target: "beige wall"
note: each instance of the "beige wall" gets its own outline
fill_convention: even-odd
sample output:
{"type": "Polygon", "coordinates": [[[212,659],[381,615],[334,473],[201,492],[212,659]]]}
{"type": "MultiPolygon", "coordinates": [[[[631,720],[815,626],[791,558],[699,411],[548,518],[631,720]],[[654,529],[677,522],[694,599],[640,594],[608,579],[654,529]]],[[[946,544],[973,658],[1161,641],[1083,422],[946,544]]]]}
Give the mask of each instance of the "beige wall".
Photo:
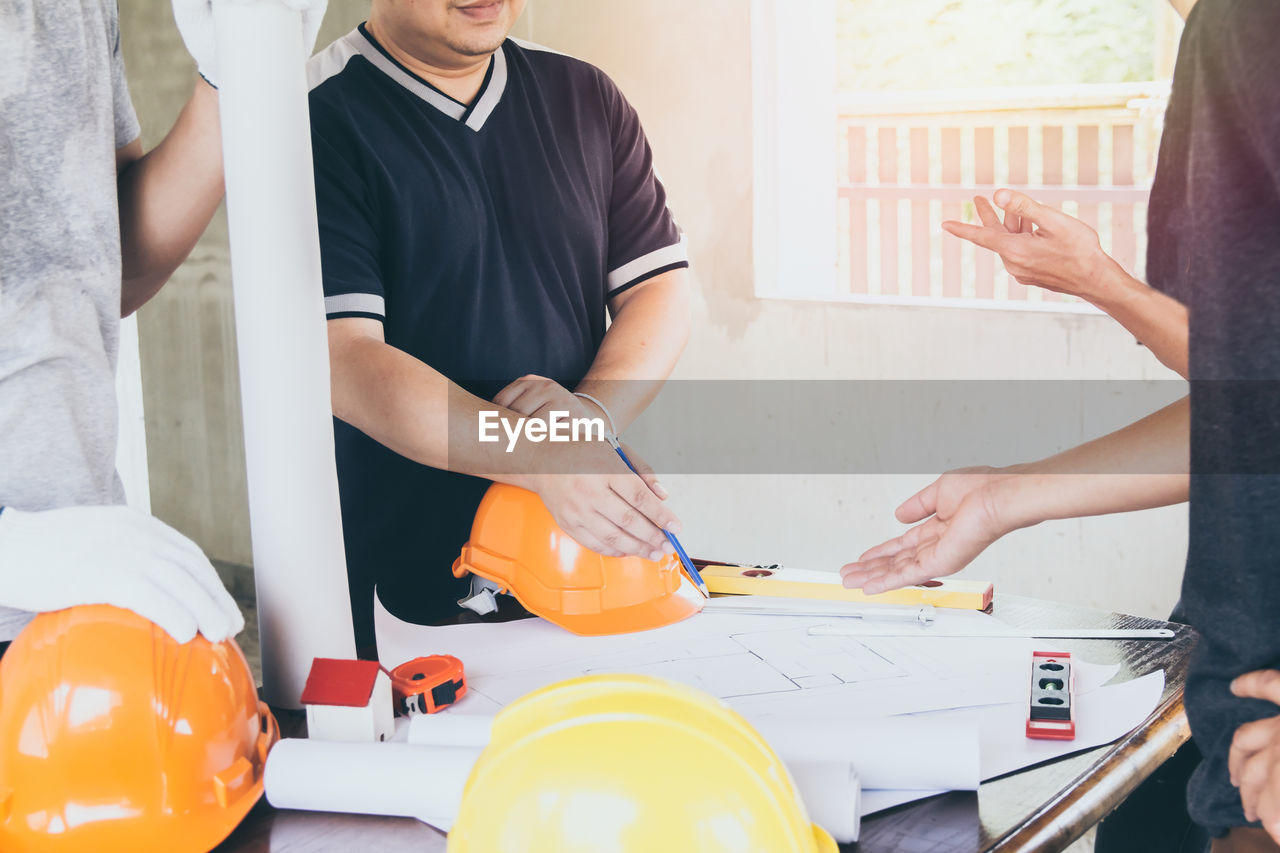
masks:
{"type": "MultiPolygon", "coordinates": [[[[602,66],[616,81],[643,116],[672,205],[691,242],[696,288],[694,334],[676,376],[688,378],[974,378],[1147,378],[1172,376],[1108,317],[829,304],[756,299],[754,295],[751,246],[752,128],[750,25],[747,0],[647,0],[637,3],[603,3],[598,0],[533,0],[530,38],[602,66]]],[[[663,476],[688,532],[684,537],[691,551],[708,556],[832,569],[899,530],[891,515],[896,504],[932,479],[927,476],[663,476]]],[[[1165,615],[1175,600],[1185,554],[1185,509],[1175,508],[1118,517],[1050,524],[1015,534],[990,549],[967,574],[995,581],[998,589],[1144,614],[1165,615]]],[[[711,429],[716,429],[715,413],[689,413],[711,429]]]]}
{"type": "MultiPolygon", "coordinates": [[[[695,267],[695,333],[677,375],[688,378],[1136,378],[1168,375],[1126,334],[1105,317],[786,302],[754,298],[751,256],[752,142],[748,0],[648,0],[624,3],[595,0],[533,0],[517,33],[596,63],[610,73],[641,112],[679,220],[690,237],[695,267]]],[[[153,508],[222,560],[250,562],[224,220],[220,216],[174,281],[141,315],[153,508]]],[[[700,554],[832,568],[895,531],[891,508],[929,477],[703,477],[666,475],[676,508],[684,518],[690,550],[700,554]]],[[[996,581],[1001,589],[1153,615],[1165,613],[1174,600],[1185,552],[1185,513],[1179,508],[1108,519],[1059,523],[1016,534],[991,549],[969,573],[996,581]]],[[[172,27],[168,0],[135,0],[122,6],[125,48],[134,95],[149,144],[170,125],[190,85],[190,64],[172,27]]],[[[365,16],[367,3],[331,0],[322,45],[365,16]]]]}

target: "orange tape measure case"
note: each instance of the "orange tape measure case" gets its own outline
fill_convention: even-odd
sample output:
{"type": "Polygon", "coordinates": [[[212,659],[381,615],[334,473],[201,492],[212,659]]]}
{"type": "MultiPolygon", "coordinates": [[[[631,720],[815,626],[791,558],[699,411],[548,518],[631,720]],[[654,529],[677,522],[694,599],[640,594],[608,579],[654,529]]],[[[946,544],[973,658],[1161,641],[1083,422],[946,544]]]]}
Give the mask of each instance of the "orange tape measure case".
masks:
{"type": "Polygon", "coordinates": [[[397,714],[410,715],[435,713],[453,704],[465,695],[467,690],[462,661],[452,655],[432,655],[415,659],[394,668],[390,673],[397,714]]]}

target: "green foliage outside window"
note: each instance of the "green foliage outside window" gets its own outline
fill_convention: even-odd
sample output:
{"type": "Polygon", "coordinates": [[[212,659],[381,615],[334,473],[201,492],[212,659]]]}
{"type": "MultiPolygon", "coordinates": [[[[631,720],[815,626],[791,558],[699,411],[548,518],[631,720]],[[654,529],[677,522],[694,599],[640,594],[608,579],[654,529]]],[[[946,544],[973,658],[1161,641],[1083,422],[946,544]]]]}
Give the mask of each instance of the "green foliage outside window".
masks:
{"type": "Polygon", "coordinates": [[[838,80],[840,89],[868,91],[1135,82],[1153,79],[1155,10],[1154,0],[839,0],[838,13],[839,58],[838,80]]]}

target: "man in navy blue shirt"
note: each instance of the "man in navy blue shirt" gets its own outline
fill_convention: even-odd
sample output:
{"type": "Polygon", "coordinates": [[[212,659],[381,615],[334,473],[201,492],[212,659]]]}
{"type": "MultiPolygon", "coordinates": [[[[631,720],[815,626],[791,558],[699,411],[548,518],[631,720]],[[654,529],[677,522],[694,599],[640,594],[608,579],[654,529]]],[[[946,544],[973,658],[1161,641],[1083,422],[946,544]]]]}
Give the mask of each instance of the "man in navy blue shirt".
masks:
{"type": "Polygon", "coordinates": [[[633,475],[604,442],[491,444],[477,441],[480,412],[511,417],[566,410],[573,417],[612,419],[621,431],[645,408],[673,368],[688,336],[687,256],[636,113],[606,75],[587,63],[506,38],[525,0],[373,0],[369,21],[311,60],[311,111],[344,529],[358,642],[370,643],[373,587],[391,614],[420,623],[448,617],[467,588],[449,574],[490,478],[537,491],[562,527],[583,545],[605,554],[659,557],[668,547],[662,531],[680,527],[652,473],[633,475]]]}

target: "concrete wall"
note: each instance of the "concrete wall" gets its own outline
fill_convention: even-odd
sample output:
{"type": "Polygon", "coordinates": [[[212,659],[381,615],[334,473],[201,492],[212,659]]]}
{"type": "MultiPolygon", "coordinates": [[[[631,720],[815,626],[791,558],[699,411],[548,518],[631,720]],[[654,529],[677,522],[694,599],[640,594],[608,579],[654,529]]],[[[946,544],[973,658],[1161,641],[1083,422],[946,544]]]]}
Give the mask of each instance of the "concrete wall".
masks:
{"type": "MultiPolygon", "coordinates": [[[[153,512],[201,544],[214,559],[244,565],[252,563],[225,209],[220,211],[193,252],[168,285],[138,313],[153,512]]],[[[122,41],[133,100],[142,125],[144,147],[149,148],[160,142],[185,104],[195,79],[194,66],[173,23],[170,0],[133,0],[121,4],[122,41]]],[[[318,44],[322,47],[367,17],[366,0],[332,0],[318,44]]]]}
{"type": "MultiPolygon", "coordinates": [[[[603,3],[598,0],[533,0],[517,33],[596,63],[610,73],[641,112],[678,217],[690,238],[695,266],[695,333],[677,375],[686,378],[806,379],[813,378],[1149,378],[1169,375],[1107,317],[810,303],[758,299],[754,296],[750,213],[752,192],[750,28],[745,0],[647,0],[641,3],[603,3]]],[[[220,559],[247,564],[250,559],[225,223],[220,216],[174,281],[140,315],[153,508],[220,559]]],[[[709,477],[668,475],[663,477],[685,522],[689,547],[694,553],[831,569],[898,530],[891,509],[931,478],[918,476],[709,477]]],[[[968,574],[996,581],[999,589],[1144,614],[1165,615],[1174,600],[1185,554],[1185,510],[1176,508],[1107,519],[1056,523],[1016,534],[990,549],[968,574]]],[[[190,63],[171,24],[168,0],[135,0],[122,6],[125,52],[146,142],[154,143],[175,117],[190,87],[190,63]]],[[[350,28],[367,13],[367,3],[331,0],[321,45],[350,28]]]]}

